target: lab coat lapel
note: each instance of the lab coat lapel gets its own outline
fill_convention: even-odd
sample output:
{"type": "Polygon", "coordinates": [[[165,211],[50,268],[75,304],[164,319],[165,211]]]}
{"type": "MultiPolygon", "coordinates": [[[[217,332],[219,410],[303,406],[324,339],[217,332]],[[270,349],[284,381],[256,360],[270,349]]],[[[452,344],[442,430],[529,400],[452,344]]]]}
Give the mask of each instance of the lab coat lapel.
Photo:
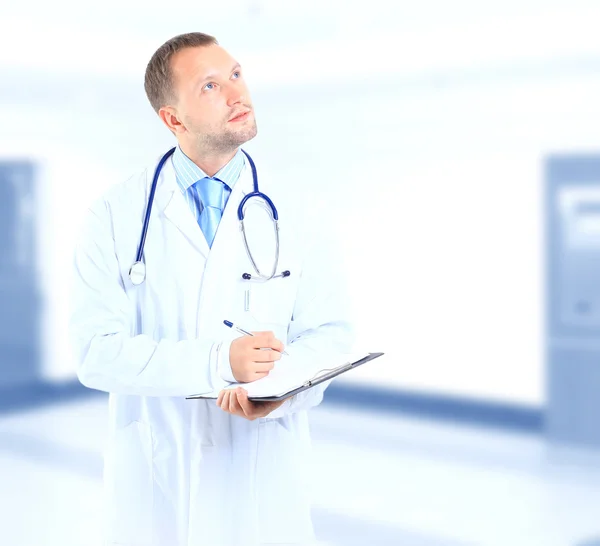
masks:
{"type": "Polygon", "coordinates": [[[242,273],[240,264],[244,251],[237,215],[239,205],[244,196],[249,192],[252,184],[252,178],[249,174],[249,169],[245,167],[228,200],[216,233],[214,241],[206,262],[203,276],[198,325],[199,331],[208,331],[211,327],[223,329],[222,320],[228,317],[228,312],[236,295],[235,286],[242,273]]]}
{"type": "Polygon", "coordinates": [[[165,164],[162,170],[155,198],[157,207],[160,211],[162,209],[166,218],[173,223],[190,242],[206,259],[209,253],[209,247],[203,233],[187,203],[176,181],[175,169],[170,158],[165,164]]]}

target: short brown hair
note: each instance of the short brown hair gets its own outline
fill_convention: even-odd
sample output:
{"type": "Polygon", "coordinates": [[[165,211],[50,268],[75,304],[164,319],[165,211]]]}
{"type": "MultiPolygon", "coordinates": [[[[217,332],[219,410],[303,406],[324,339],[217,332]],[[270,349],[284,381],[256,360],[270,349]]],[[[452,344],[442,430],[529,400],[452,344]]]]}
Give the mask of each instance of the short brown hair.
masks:
{"type": "Polygon", "coordinates": [[[158,113],[160,108],[175,98],[173,76],[171,68],[171,60],[174,54],[186,48],[214,45],[218,45],[217,39],[212,36],[197,32],[179,35],[167,41],[154,53],[147,66],[145,74],[144,87],[148,98],[154,110],[158,113]]]}

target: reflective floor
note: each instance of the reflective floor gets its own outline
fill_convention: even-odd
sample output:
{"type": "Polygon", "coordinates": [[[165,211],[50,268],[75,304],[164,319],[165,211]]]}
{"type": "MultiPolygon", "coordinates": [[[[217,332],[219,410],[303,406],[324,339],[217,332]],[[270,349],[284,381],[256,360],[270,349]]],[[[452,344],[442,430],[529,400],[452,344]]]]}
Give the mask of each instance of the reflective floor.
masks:
{"type": "MultiPolygon", "coordinates": [[[[548,446],[537,436],[488,430],[348,409],[325,404],[312,412],[315,451],[314,486],[314,520],[319,538],[327,545],[362,545],[453,546],[475,545],[506,546],[600,546],[600,453],[548,446]]],[[[106,424],[106,400],[97,398],[5,415],[0,418],[0,481],[1,545],[6,546],[99,546],[102,449],[106,424]]]]}

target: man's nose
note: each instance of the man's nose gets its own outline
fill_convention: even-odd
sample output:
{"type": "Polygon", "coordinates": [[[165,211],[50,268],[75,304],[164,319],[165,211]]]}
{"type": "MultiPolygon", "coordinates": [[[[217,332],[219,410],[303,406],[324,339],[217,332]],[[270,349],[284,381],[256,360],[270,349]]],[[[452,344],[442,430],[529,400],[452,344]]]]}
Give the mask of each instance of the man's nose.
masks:
{"type": "Polygon", "coordinates": [[[233,106],[240,103],[243,103],[245,99],[245,95],[244,90],[239,87],[235,85],[230,85],[228,90],[227,101],[228,106],[233,106]]]}

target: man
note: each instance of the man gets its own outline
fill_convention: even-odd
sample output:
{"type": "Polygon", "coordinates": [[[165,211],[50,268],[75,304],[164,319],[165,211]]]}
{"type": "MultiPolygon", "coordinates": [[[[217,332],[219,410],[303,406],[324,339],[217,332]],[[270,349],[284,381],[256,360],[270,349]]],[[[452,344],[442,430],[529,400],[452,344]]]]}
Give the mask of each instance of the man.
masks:
{"type": "MultiPolygon", "coordinates": [[[[252,170],[240,146],[257,135],[253,107],[240,65],[209,35],[193,33],[174,37],[158,49],[146,67],[145,87],[150,103],[177,140],[176,151],[166,159],[157,181],[143,252],[144,274],[135,282],[131,267],[138,250],[157,162],[125,183],[115,185],[90,208],[75,254],[74,296],[71,329],[79,380],[88,387],[109,392],[109,435],[105,457],[106,543],[127,546],[204,546],[272,544],[309,544],[313,541],[309,497],[309,436],[307,410],[321,402],[325,386],[315,387],[281,402],[249,402],[245,389],[221,390],[232,382],[251,382],[266,376],[275,366],[295,366],[350,349],[351,333],[331,246],[326,246],[326,231],[314,224],[316,210],[302,202],[302,188],[284,187],[284,182],[261,177],[259,189],[277,206],[281,228],[277,277],[260,283],[247,255],[237,216],[242,198],[253,190],[252,170]],[[254,332],[255,336],[240,335],[222,325],[226,319],[254,332]],[[221,391],[217,400],[185,399],[190,394],[221,391]]],[[[259,271],[270,273],[275,254],[272,221],[260,206],[246,228],[259,271]]]]}

